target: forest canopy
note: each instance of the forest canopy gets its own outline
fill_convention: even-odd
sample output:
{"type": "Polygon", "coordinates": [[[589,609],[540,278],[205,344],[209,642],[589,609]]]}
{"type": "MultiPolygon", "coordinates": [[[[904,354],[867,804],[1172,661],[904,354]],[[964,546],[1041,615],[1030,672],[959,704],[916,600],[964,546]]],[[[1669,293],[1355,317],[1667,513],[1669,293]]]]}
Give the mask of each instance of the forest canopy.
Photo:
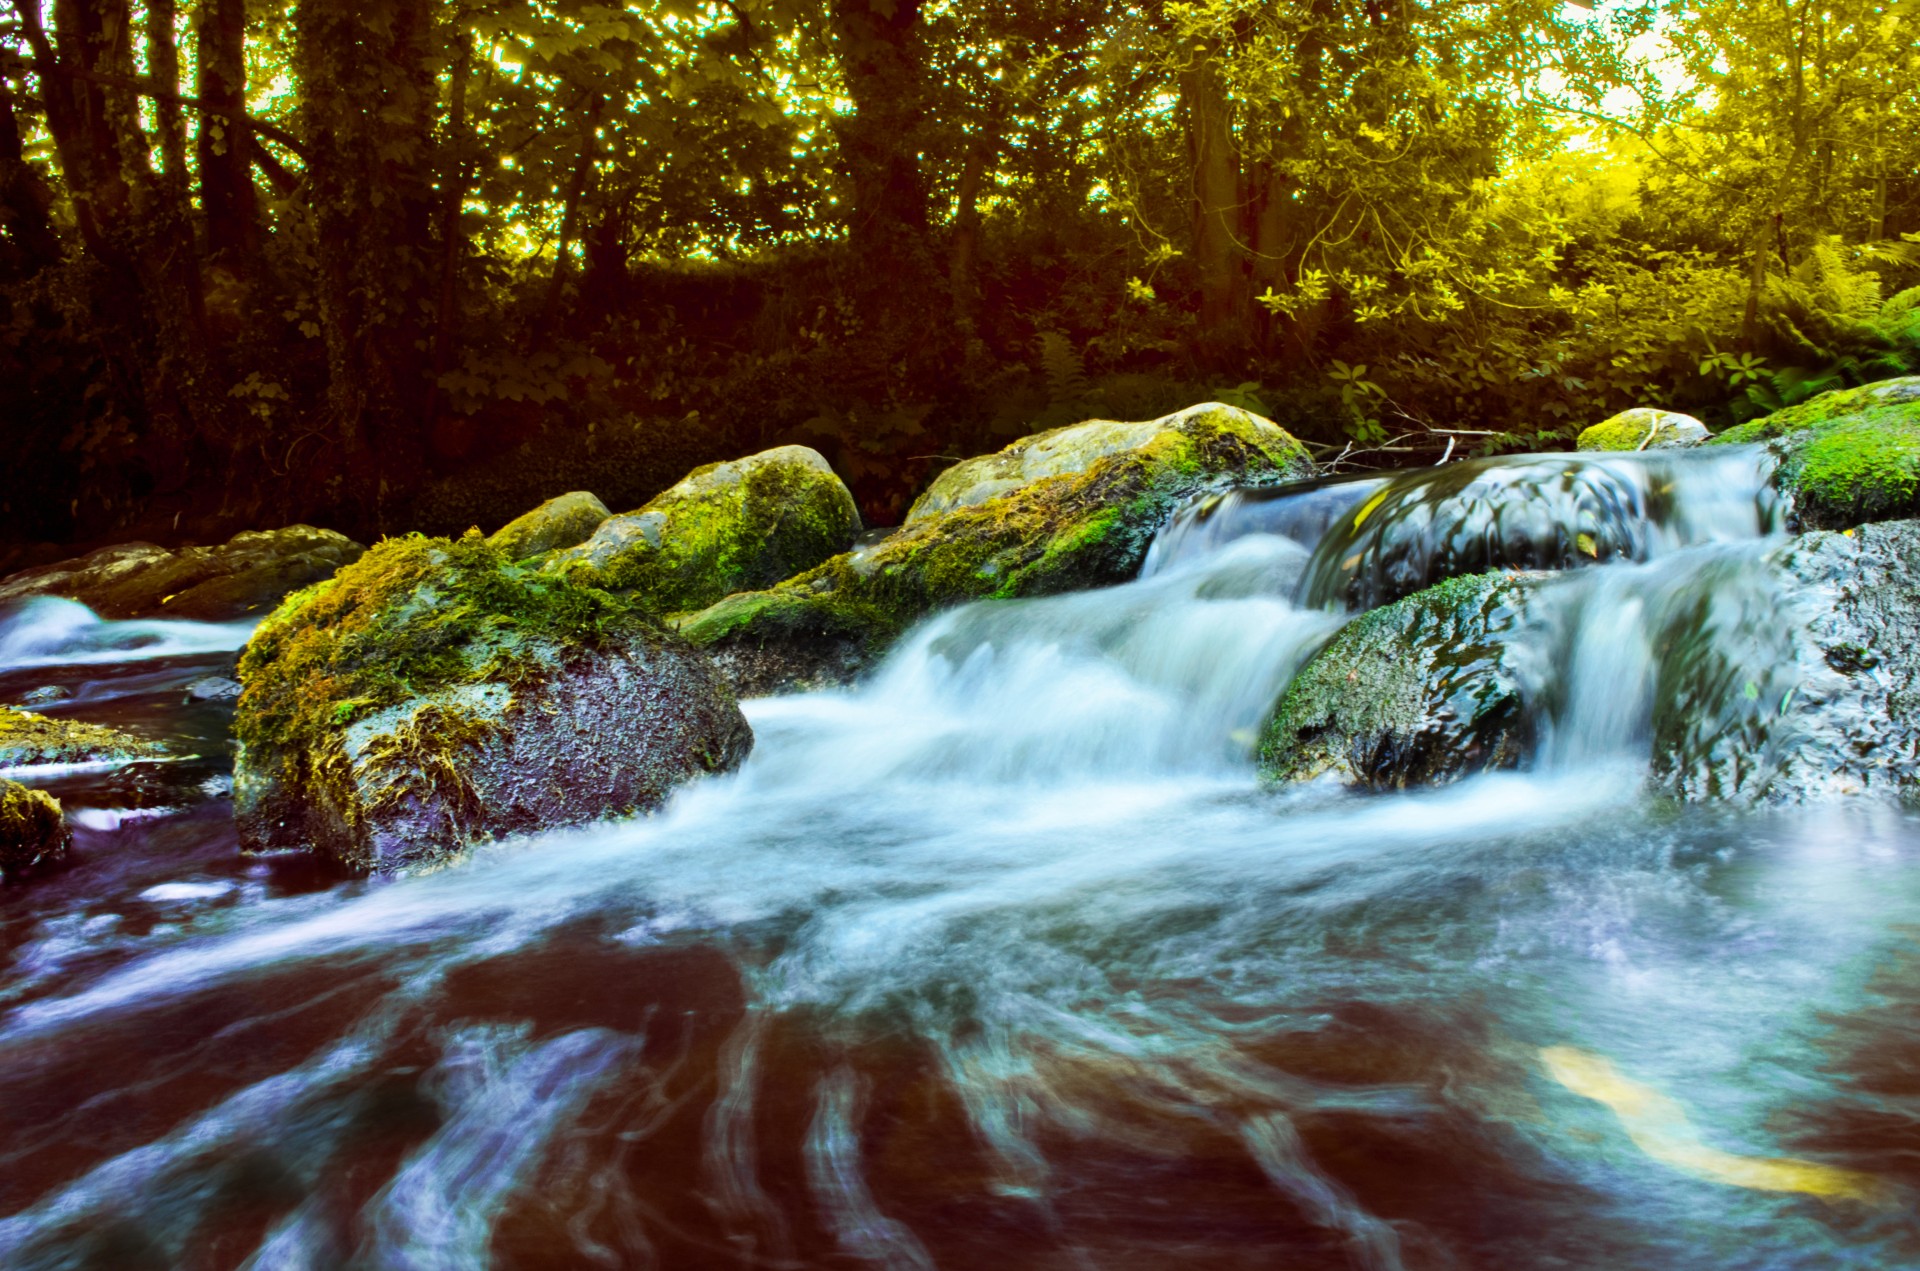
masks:
{"type": "Polygon", "coordinates": [[[308,518],[362,534],[497,525],[545,496],[584,487],[629,507],[699,463],[792,440],[817,446],[851,482],[870,521],[890,524],[938,467],[1039,428],[1095,416],[1141,419],[1209,397],[1257,409],[1348,464],[1563,445],[1580,427],[1634,404],[1686,409],[1720,426],[1833,388],[1920,369],[1920,0],[1565,4],[1536,0],[1158,0],[1126,7],[1081,0],[639,0],[625,6],[541,0],[0,0],[0,542],[184,536],[308,518]]]}

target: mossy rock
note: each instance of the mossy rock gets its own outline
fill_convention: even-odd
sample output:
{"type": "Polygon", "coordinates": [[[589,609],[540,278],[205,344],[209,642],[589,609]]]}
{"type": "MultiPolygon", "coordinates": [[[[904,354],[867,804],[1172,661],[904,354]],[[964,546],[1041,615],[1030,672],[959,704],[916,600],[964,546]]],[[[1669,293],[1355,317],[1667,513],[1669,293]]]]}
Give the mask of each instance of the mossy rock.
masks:
{"type": "Polygon", "coordinates": [[[548,500],[512,521],[489,537],[489,543],[516,561],[575,546],[586,541],[612,514],[603,502],[591,492],[575,491],[548,500]]]}
{"type": "Polygon", "coordinates": [[[1377,789],[1441,783],[1483,771],[1519,766],[1532,749],[1535,724],[1529,698],[1511,658],[1513,636],[1525,622],[1527,591],[1542,574],[1485,573],[1451,579],[1353,619],[1293,679],[1264,726],[1256,758],[1263,777],[1273,783],[1307,780],[1331,773],[1347,785],[1377,789]]]}
{"type": "Polygon", "coordinates": [[[1584,430],[1575,442],[1578,451],[1635,451],[1689,447],[1705,443],[1711,436],[1704,422],[1684,414],[1643,407],[1621,412],[1584,430]]]}
{"type": "Polygon", "coordinates": [[[48,794],[5,779],[0,779],[0,876],[15,879],[63,861],[71,843],[71,833],[64,820],[60,803],[48,794]]]}
{"type": "Polygon", "coordinates": [[[1908,377],[1826,394],[1724,432],[1714,440],[1720,444],[1767,442],[1781,459],[1774,478],[1776,487],[1791,500],[1796,522],[1805,529],[1839,529],[1920,514],[1920,377],[1908,377]]]}
{"type": "Polygon", "coordinates": [[[766,588],[848,549],[860,531],[860,518],[851,494],[819,453],[804,446],[784,446],[749,457],[699,468],[637,511],[608,518],[585,542],[554,554],[545,567],[574,576],[585,584],[631,596],[656,614],[699,610],[732,593],[766,588]]]}
{"type": "Polygon", "coordinates": [[[240,657],[235,800],[242,845],[253,850],[308,847],[355,871],[391,873],[438,862],[488,838],[653,809],[683,780],[738,765],[752,737],[725,682],[708,661],[629,600],[512,561],[475,532],[458,541],[417,537],[384,541],[329,581],[291,597],[263,623],[240,657]]]}
{"type": "Polygon", "coordinates": [[[1084,469],[1039,477],[976,504],[960,504],[912,522],[878,543],[857,548],[752,597],[735,597],[680,621],[681,633],[725,662],[752,662],[759,666],[746,691],[777,682],[803,683],[823,675],[844,680],[873,658],[913,622],[939,609],[974,600],[1047,595],[1125,582],[1135,577],[1154,536],[1179,504],[1198,493],[1231,485],[1273,485],[1311,475],[1312,465],[1303,447],[1279,427],[1235,407],[1207,403],[1154,422],[1146,439],[1092,459],[1084,469]]]}
{"type": "Polygon", "coordinates": [[[22,572],[0,581],[0,602],[42,595],[59,596],[79,601],[104,618],[163,617],[202,621],[231,621],[265,613],[291,592],[331,576],[338,568],[358,558],[364,548],[336,532],[302,524],[274,530],[242,532],[220,546],[191,546],[172,551],[146,542],[105,547],[88,555],[22,572]]]}
{"type": "Polygon", "coordinates": [[[8,707],[0,707],[0,770],[37,766],[128,762],[159,756],[160,746],[110,727],[46,716],[8,707]]]}

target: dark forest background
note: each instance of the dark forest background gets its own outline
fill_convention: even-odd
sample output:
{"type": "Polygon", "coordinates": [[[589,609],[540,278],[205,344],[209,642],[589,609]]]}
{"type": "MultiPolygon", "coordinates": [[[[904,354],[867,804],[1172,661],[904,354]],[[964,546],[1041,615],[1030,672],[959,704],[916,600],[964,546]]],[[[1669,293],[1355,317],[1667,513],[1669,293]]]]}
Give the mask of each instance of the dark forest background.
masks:
{"type": "Polygon", "coordinates": [[[1143,419],[1210,397],[1260,410],[1343,463],[1416,462],[1444,451],[1552,447],[1616,409],[1651,402],[1724,423],[1844,384],[1920,369],[1920,13],[1913,0],[1710,0],[1581,8],[1535,0],[1152,0],[1128,7],[1080,0],[646,0],[625,6],[544,0],[0,0],[0,569],[63,544],[115,537],[201,540],[306,518],[358,534],[495,526],[550,494],[582,487],[629,508],[697,464],[795,440],[819,447],[855,488],[869,521],[891,524],[939,466],[1042,427],[1097,416],[1143,419]]]}

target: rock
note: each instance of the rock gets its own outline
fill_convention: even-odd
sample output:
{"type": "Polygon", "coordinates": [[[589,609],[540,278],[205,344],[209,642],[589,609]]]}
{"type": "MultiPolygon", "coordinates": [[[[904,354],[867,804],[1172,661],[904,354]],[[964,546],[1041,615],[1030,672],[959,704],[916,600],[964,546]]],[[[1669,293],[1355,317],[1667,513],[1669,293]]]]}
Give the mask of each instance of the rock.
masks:
{"type": "Polygon", "coordinates": [[[576,491],[552,498],[512,521],[491,536],[488,541],[516,561],[579,545],[587,540],[613,514],[596,495],[584,491],[576,491]]]}
{"type": "Polygon", "coordinates": [[[392,873],[445,860],[472,844],[496,837],[653,809],[683,780],[736,767],[751,746],[751,734],[727,686],[710,662],[627,600],[512,561],[474,532],[459,541],[414,537],[384,541],[332,579],[292,596],[262,624],[241,656],[234,798],[242,846],[252,850],[309,847],[355,871],[392,873]]]}
{"type": "Polygon", "coordinates": [[[1706,425],[1692,416],[1645,407],[1626,410],[1584,430],[1577,439],[1576,448],[1581,451],[1632,451],[1693,447],[1707,442],[1711,435],[1706,425]]]}
{"type": "Polygon", "coordinates": [[[1091,420],[1030,435],[995,453],[962,461],[942,472],[912,506],[904,523],[908,526],[959,507],[974,506],[1014,491],[1044,477],[1082,473],[1100,459],[1144,445],[1166,426],[1166,420],[1135,422],[1091,420]]]}
{"type": "Polygon", "coordinates": [[[71,691],[61,686],[42,686],[28,692],[21,697],[18,704],[27,707],[51,705],[72,697],[71,691]]]}
{"type": "Polygon", "coordinates": [[[656,614],[699,610],[732,593],[766,588],[847,550],[862,527],[851,494],[816,450],[801,446],[784,446],[738,460],[701,467],[637,511],[608,518],[585,543],[557,552],[544,566],[590,585],[630,596],[656,614]]]}
{"type": "Polygon", "coordinates": [[[16,782],[0,778],[0,876],[12,879],[64,860],[71,843],[71,833],[64,821],[60,803],[48,794],[28,788],[16,782]]]}
{"type": "Polygon", "coordinates": [[[1510,642],[1525,622],[1527,591],[1539,574],[1490,573],[1454,578],[1354,618],[1295,676],[1262,730],[1257,759],[1264,778],[1277,782],[1301,781],[1333,773],[1345,784],[1378,789],[1442,783],[1484,771],[1518,766],[1531,753],[1536,723],[1510,642]]]}
{"type": "Polygon", "coordinates": [[[1779,457],[1774,485],[1790,500],[1796,525],[1809,529],[1838,529],[1920,514],[1920,375],[1825,394],[1725,432],[1714,440],[1722,444],[1767,442],[1779,457]]]}
{"type": "Polygon", "coordinates": [[[184,701],[188,703],[236,700],[240,695],[243,687],[236,681],[225,677],[207,676],[192,681],[184,686],[184,701]]]}
{"type": "Polygon", "coordinates": [[[222,546],[168,550],[146,542],[107,547],[84,556],[12,575],[0,582],[0,603],[42,594],[78,600],[103,618],[163,617],[207,621],[231,621],[264,612],[290,592],[332,575],[336,569],[358,558],[364,548],[334,532],[300,524],[279,530],[241,532],[222,546]]]}
{"type": "Polygon", "coordinates": [[[56,718],[0,706],[0,770],[58,764],[121,763],[160,755],[161,747],[110,727],[56,718]]]}
{"type": "Polygon", "coordinates": [[[1145,440],[1092,457],[1084,468],[1036,478],[976,503],[959,503],[940,513],[921,515],[893,536],[841,555],[759,594],[735,596],[679,622],[683,634],[741,675],[740,692],[845,679],[867,664],[913,622],[938,609],[973,600],[1043,595],[1121,583],[1134,577],[1155,534],[1182,501],[1213,488],[1272,485],[1310,475],[1312,465],[1302,445],[1275,424],[1236,408],[1215,403],[1197,406],[1135,429],[1152,429],[1145,440]]]}

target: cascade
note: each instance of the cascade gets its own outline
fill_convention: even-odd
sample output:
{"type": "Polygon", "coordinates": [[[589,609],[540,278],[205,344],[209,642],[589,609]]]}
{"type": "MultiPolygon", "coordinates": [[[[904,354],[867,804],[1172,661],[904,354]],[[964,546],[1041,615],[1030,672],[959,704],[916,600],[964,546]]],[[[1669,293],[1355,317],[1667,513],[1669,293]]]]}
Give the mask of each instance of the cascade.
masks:
{"type": "Polygon", "coordinates": [[[1703,665],[1744,691],[1702,700],[1703,735],[1758,729],[1793,679],[1777,636],[1790,604],[1769,566],[1783,540],[1761,453],[1527,456],[1212,499],[1175,518],[1133,584],[1053,598],[968,605],[922,623],[857,687],[746,703],[757,746],[739,773],[686,786],[660,814],[503,842],[453,867],[389,883],[327,878],[302,857],[240,857],[222,795],[218,703],[181,704],[184,684],[224,667],[246,629],[102,621],[59,601],[0,616],[0,702],[49,683],[72,691],[48,711],[145,728],[195,761],[50,779],[77,822],[76,867],[0,895],[0,1265],[327,1267],[1171,1266],[1704,1268],[1916,1265],[1916,1098],[1920,833],[1903,814],[1863,802],[1811,810],[1678,807],[1644,790],[1661,679],[1703,665]],[[1447,576],[1486,569],[1555,570],[1506,638],[1546,716],[1533,766],[1436,789],[1362,797],[1320,784],[1265,789],[1251,761],[1258,728],[1289,681],[1352,615],[1447,576]]]}

